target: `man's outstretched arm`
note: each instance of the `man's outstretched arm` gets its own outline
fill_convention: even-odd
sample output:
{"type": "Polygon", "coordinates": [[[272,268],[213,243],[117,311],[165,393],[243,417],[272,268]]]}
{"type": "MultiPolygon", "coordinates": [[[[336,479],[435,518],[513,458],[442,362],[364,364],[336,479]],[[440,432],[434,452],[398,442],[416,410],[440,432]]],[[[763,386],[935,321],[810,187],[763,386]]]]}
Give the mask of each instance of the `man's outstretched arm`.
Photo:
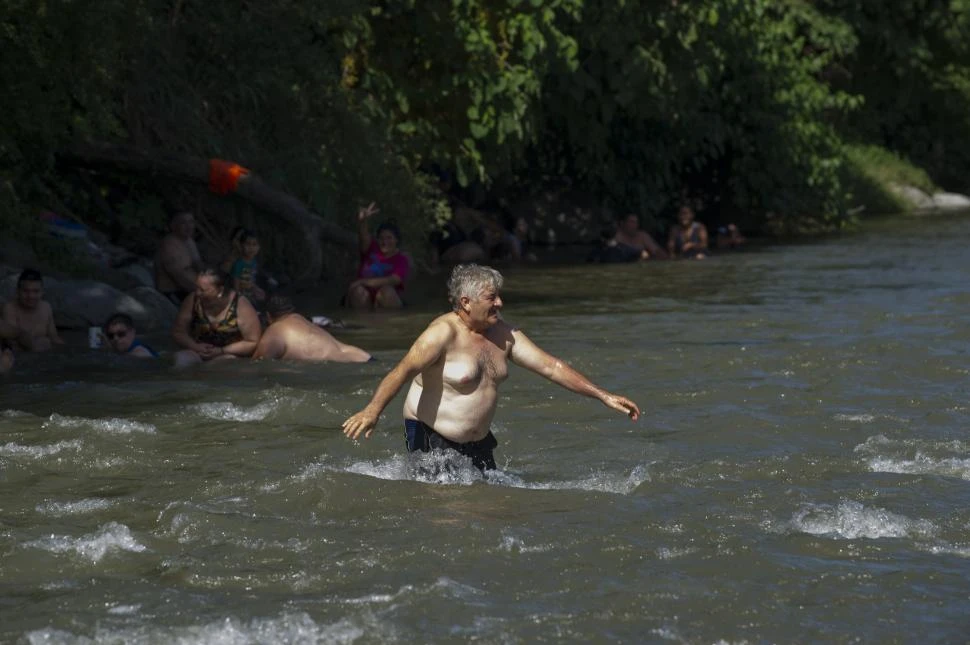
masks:
{"type": "Polygon", "coordinates": [[[453,331],[449,325],[442,323],[433,323],[418,338],[405,356],[387,375],[381,382],[367,406],[362,410],[348,418],[342,425],[344,434],[349,438],[356,439],[362,432],[367,439],[372,432],[382,411],[405,384],[438,360],[453,337],[453,331]]]}
{"type": "Polygon", "coordinates": [[[635,421],[639,418],[640,410],[636,403],[625,397],[608,392],[591,382],[587,377],[558,358],[547,353],[530,340],[523,332],[515,329],[512,333],[514,341],[511,352],[513,362],[532,371],[569,390],[599,400],[607,406],[625,414],[635,421]]]}

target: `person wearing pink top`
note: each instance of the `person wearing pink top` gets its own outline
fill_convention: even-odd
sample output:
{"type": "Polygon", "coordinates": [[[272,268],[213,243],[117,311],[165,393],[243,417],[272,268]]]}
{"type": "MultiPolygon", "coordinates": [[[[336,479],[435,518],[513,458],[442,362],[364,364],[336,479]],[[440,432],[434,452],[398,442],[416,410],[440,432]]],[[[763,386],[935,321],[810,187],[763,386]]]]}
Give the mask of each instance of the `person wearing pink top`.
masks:
{"type": "Polygon", "coordinates": [[[356,280],[349,285],[345,299],[347,305],[356,309],[390,309],[403,307],[403,291],[410,267],[408,259],[399,249],[400,231],[393,223],[385,222],[378,227],[376,236],[372,237],[369,231],[368,219],[379,211],[373,203],[358,211],[360,263],[356,280]]]}

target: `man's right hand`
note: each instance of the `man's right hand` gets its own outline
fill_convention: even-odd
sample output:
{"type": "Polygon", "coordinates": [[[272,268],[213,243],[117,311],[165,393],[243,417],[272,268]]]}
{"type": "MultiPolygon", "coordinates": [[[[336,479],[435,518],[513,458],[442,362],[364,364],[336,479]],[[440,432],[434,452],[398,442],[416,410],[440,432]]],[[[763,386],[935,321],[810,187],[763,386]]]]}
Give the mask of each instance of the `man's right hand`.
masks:
{"type": "Polygon", "coordinates": [[[343,432],[349,439],[357,439],[362,432],[365,438],[369,438],[375,427],[378,417],[365,409],[351,416],[342,424],[343,432]]]}

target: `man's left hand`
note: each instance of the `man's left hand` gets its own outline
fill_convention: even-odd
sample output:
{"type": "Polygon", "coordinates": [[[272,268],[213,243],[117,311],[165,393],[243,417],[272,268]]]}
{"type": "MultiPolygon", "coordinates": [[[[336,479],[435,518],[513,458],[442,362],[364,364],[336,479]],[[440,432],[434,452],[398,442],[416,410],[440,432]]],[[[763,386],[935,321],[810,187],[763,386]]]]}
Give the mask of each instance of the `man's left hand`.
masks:
{"type": "Polygon", "coordinates": [[[638,420],[640,414],[640,410],[636,403],[625,397],[608,393],[602,400],[605,405],[625,414],[634,421],[638,420]]]}

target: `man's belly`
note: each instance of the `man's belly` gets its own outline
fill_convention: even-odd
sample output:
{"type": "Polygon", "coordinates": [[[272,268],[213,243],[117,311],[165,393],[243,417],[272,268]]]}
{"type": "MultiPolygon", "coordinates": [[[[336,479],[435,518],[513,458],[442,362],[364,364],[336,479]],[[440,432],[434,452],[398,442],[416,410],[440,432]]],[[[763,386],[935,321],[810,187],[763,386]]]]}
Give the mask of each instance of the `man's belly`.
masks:
{"type": "Polygon", "coordinates": [[[424,388],[412,381],[404,406],[404,417],[420,420],[451,441],[464,443],[481,440],[488,434],[497,403],[497,392],[494,386],[484,385],[470,394],[461,394],[445,388],[440,397],[432,398],[424,388]]]}

